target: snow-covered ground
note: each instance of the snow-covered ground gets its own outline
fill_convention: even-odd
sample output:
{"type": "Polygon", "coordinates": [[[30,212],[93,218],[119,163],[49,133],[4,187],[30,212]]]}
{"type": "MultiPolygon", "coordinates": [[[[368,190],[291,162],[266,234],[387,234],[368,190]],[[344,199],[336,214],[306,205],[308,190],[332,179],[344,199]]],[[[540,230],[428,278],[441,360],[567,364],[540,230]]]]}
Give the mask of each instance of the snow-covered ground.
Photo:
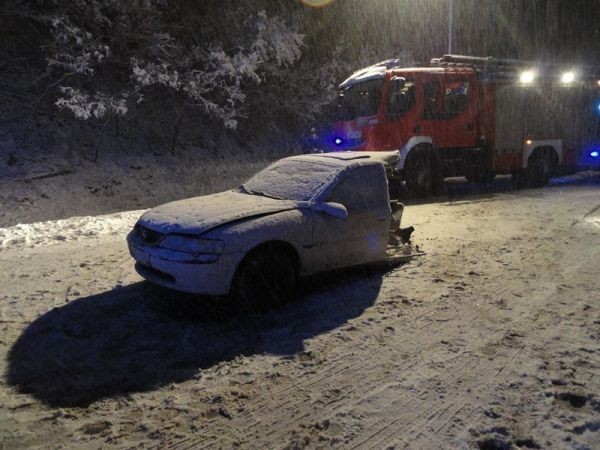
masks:
{"type": "MultiPolygon", "coordinates": [[[[6,228],[0,231],[0,344],[2,380],[0,384],[0,447],[99,448],[104,446],[198,448],[558,448],[600,448],[600,278],[600,184],[572,182],[543,189],[478,195],[460,194],[457,201],[407,206],[403,223],[415,225],[414,244],[427,254],[389,272],[351,271],[306,282],[299,299],[277,311],[242,315],[235,307],[203,299],[194,320],[166,309],[163,294],[136,275],[123,238],[140,211],[6,228]]],[[[183,295],[180,302],[199,301],[183,295]]]]}

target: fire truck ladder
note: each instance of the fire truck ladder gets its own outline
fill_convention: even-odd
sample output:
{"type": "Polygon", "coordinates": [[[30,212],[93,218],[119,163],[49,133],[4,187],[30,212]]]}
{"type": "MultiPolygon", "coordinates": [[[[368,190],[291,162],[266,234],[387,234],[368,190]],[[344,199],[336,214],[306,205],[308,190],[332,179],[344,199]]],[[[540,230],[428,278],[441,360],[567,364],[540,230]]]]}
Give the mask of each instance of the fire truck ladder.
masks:
{"type": "MultiPolygon", "coordinates": [[[[556,76],[546,74],[554,74],[562,70],[567,72],[568,68],[565,64],[551,63],[544,63],[537,61],[532,61],[512,59],[504,59],[492,57],[479,57],[464,55],[457,55],[447,54],[439,58],[432,58],[430,62],[430,66],[455,67],[471,67],[478,71],[484,79],[493,80],[501,80],[512,81],[518,79],[521,71],[535,69],[539,71],[542,78],[552,79],[556,76]]],[[[600,88],[600,72],[596,69],[590,66],[584,66],[578,65],[582,72],[578,78],[582,81],[586,81],[594,83],[600,88]]]]}

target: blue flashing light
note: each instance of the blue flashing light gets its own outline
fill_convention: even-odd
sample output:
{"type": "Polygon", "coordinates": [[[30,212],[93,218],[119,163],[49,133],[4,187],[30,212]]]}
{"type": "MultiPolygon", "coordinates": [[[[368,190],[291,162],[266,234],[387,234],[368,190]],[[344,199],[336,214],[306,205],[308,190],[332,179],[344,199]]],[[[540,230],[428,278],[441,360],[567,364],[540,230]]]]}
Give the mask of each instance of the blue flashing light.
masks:
{"type": "Polygon", "coordinates": [[[341,138],[337,137],[334,139],[334,143],[339,146],[343,143],[343,140],[341,138]]]}
{"type": "Polygon", "coordinates": [[[598,158],[600,156],[600,152],[596,150],[595,150],[591,152],[590,151],[590,156],[594,158],[598,158]]]}

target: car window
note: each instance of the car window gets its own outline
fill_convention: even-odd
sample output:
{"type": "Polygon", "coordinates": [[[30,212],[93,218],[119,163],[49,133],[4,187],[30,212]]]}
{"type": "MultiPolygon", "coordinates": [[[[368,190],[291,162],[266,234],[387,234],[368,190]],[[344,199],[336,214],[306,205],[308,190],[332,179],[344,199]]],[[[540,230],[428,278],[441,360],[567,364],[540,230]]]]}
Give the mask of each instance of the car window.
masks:
{"type": "Polygon", "coordinates": [[[345,206],[349,211],[369,209],[375,205],[387,204],[387,185],[383,166],[379,165],[368,165],[355,167],[347,170],[341,179],[329,195],[327,201],[339,203],[345,206]]]}
{"type": "Polygon", "coordinates": [[[301,201],[309,200],[320,191],[322,187],[333,180],[340,170],[340,166],[306,161],[288,161],[278,162],[268,167],[257,174],[244,184],[251,192],[260,193],[265,195],[283,199],[301,201]]]}

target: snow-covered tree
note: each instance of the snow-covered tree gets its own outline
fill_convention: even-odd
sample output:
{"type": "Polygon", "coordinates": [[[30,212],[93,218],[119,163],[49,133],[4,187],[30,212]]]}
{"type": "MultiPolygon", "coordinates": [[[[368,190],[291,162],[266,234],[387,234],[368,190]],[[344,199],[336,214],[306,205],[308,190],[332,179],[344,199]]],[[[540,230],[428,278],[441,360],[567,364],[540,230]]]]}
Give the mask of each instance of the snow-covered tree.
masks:
{"type": "Polygon", "coordinates": [[[191,5],[173,0],[136,0],[125,2],[114,0],[67,0],[50,2],[38,11],[38,19],[49,27],[50,39],[45,46],[48,52],[47,63],[51,73],[61,79],[56,105],[70,111],[79,119],[101,118],[112,115],[125,115],[131,105],[144,102],[149,95],[155,98],[167,96],[176,109],[193,108],[231,128],[236,128],[238,119],[246,115],[244,104],[249,86],[262,84],[265,74],[291,67],[301,55],[304,36],[281,17],[269,14],[263,9],[254,11],[242,2],[210,24],[217,12],[210,4],[191,5]]]}

